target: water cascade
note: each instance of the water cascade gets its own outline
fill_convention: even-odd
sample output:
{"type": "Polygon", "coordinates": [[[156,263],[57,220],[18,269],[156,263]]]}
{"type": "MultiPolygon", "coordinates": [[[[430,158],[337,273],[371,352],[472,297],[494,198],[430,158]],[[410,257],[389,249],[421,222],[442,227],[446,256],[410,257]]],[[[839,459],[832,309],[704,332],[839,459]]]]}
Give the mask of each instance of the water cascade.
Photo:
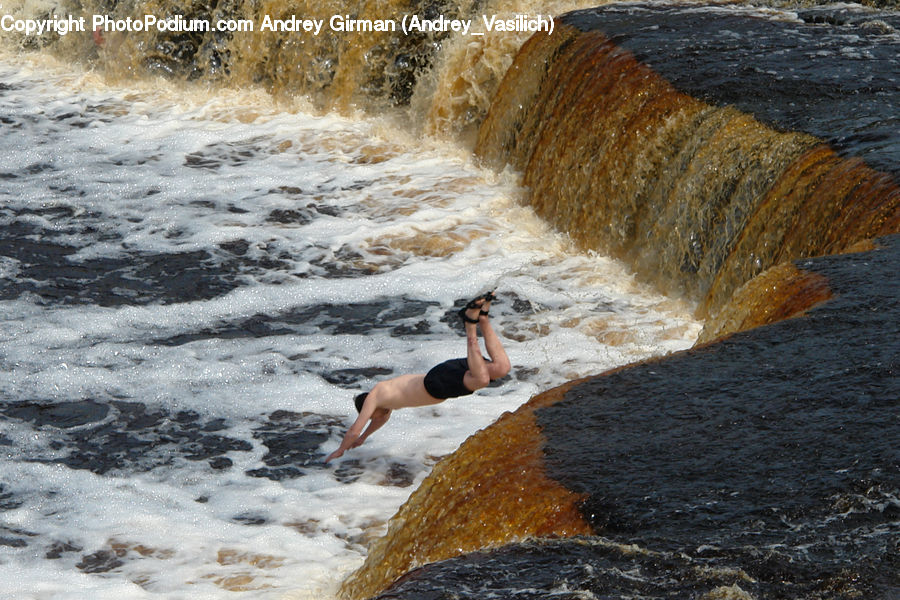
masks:
{"type": "Polygon", "coordinates": [[[771,266],[796,258],[838,252],[855,242],[900,229],[900,190],[893,174],[876,171],[856,157],[842,157],[823,140],[801,131],[781,131],[730,105],[716,106],[683,92],[643,62],[609,33],[597,29],[591,13],[573,13],[563,18],[556,36],[533,36],[522,49],[507,74],[479,134],[477,153],[498,168],[508,163],[522,172],[536,211],[585,247],[620,257],[662,290],[699,301],[701,315],[714,314],[740,285],[771,266]]]}
{"type": "Polygon", "coordinates": [[[590,4],[584,0],[559,0],[530,4],[511,0],[412,1],[318,2],[307,0],[235,0],[178,2],[155,0],[150,2],[90,0],[69,8],[74,15],[104,15],[111,24],[99,44],[89,36],[29,36],[23,43],[31,47],[45,45],[54,52],[99,66],[110,80],[126,81],[156,76],[233,88],[261,88],[289,107],[354,114],[383,115],[398,107],[402,122],[431,135],[453,139],[471,137],[485,115],[497,86],[518,47],[529,36],[528,32],[487,32],[483,15],[504,19],[519,13],[555,14],[590,4]],[[205,25],[193,31],[161,31],[157,28],[117,31],[115,25],[142,20],[147,15],[205,25]],[[415,28],[402,32],[403,21],[414,16],[420,20],[469,20],[470,35],[460,35],[448,26],[415,28]]]}
{"type": "MultiPolygon", "coordinates": [[[[554,36],[535,35],[523,46],[501,84],[477,138],[476,153],[490,166],[520,170],[535,211],[584,247],[619,257],[663,291],[695,300],[709,320],[700,345],[691,351],[619,369],[547,392],[472,438],[442,464],[399,511],[386,538],[373,545],[365,566],[343,584],[345,597],[375,596],[396,579],[380,598],[484,597],[493,594],[539,599],[551,593],[638,594],[664,598],[818,597],[830,593],[886,598],[899,586],[890,540],[877,533],[896,524],[897,454],[888,445],[858,446],[852,440],[880,438],[900,395],[897,385],[897,237],[873,239],[900,231],[896,119],[896,38],[863,37],[879,58],[862,69],[888,75],[866,79],[866,90],[840,85],[847,32],[823,32],[815,9],[800,24],[749,14],[668,6],[616,5],[561,16],[554,36]],[[523,541],[536,537],[570,537],[570,523],[546,530],[558,505],[533,492],[554,488],[562,482],[591,529],[591,536],[567,541],[523,541]],[[519,490],[522,422],[537,420],[540,482],[533,490],[519,490]],[[771,45],[795,46],[798,38],[836,62],[803,70],[790,52],[773,53],[771,45]],[[467,517],[442,520],[443,508],[464,500],[467,517]],[[743,73],[759,90],[734,99],[743,73]],[[780,54],[783,63],[769,72],[760,55],[780,54]],[[518,515],[538,515],[526,526],[504,527],[518,515]],[[507,447],[483,455],[484,439],[507,447]],[[847,501],[855,506],[861,520],[847,518],[847,501]],[[790,81],[794,68],[814,80],[790,81]],[[767,546],[771,555],[762,556],[746,544],[767,546]],[[480,473],[491,474],[480,492],[480,473]],[[684,47],[694,37],[700,50],[684,47]]],[[[854,34],[867,31],[860,18],[848,21],[854,34]]]]}

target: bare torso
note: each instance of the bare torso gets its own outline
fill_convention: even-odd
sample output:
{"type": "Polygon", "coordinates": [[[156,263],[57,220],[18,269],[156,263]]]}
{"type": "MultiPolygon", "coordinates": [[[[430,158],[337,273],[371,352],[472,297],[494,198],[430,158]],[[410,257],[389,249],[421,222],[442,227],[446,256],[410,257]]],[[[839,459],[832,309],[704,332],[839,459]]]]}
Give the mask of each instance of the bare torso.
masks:
{"type": "Polygon", "coordinates": [[[376,407],[390,410],[411,407],[425,406],[442,402],[442,400],[432,397],[426,390],[424,384],[425,374],[409,374],[400,376],[379,383],[374,387],[371,393],[374,397],[376,402],[376,407]]]}

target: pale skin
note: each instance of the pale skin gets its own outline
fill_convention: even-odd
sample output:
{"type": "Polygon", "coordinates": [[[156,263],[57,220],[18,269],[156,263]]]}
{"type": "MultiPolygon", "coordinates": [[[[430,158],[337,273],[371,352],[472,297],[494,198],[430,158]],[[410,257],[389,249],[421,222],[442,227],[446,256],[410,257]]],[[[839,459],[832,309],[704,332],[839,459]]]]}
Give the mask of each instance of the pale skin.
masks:
{"type": "MultiPolygon", "coordinates": [[[[377,383],[368,394],[357,419],[346,433],[339,447],[325,459],[326,463],[341,456],[349,449],[358,447],[373,433],[385,424],[394,409],[425,406],[440,403],[444,400],[433,397],[425,390],[425,374],[407,374],[377,383]]],[[[463,385],[469,390],[474,392],[485,387],[493,380],[504,377],[511,368],[510,362],[499,338],[492,327],[487,313],[491,303],[483,297],[474,301],[475,307],[466,310],[466,316],[476,322],[465,322],[467,342],[467,370],[463,378],[463,385]],[[485,360],[481,351],[478,336],[479,327],[490,362],[485,360]]]]}

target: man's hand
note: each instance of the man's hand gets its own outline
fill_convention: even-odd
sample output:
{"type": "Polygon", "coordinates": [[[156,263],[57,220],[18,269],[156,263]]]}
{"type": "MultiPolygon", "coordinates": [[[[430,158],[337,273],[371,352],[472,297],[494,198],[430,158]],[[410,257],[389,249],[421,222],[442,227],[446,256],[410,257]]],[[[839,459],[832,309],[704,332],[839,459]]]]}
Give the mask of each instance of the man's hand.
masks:
{"type": "Polygon", "coordinates": [[[346,450],[350,448],[357,437],[352,430],[347,432],[338,449],[331,453],[325,460],[326,463],[343,455],[346,450]]]}
{"type": "Polygon", "coordinates": [[[346,433],[341,443],[339,448],[329,455],[325,460],[326,463],[343,455],[346,450],[358,447],[375,431],[381,427],[390,418],[391,410],[383,409],[375,410],[374,405],[374,394],[370,393],[358,418],[346,433]],[[364,432],[362,431],[364,426],[371,419],[364,432]]]}
{"type": "Polygon", "coordinates": [[[346,450],[357,446],[365,438],[359,435],[359,430],[361,429],[361,425],[358,420],[346,433],[338,449],[329,455],[325,460],[326,463],[335,458],[342,456],[346,450]]]}

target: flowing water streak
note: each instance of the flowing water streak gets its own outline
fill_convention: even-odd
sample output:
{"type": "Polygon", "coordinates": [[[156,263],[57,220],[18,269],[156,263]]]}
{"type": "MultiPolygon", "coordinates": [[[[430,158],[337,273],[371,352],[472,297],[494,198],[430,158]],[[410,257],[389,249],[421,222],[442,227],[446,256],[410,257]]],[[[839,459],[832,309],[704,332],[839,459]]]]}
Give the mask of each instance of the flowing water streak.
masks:
{"type": "Polygon", "coordinates": [[[512,179],[477,169],[452,148],[411,141],[378,123],[282,112],[265,95],[219,91],[218,95],[150,82],[112,89],[90,74],[49,68],[44,57],[4,56],[0,111],[4,120],[3,163],[0,364],[7,375],[0,386],[0,449],[6,455],[0,477],[0,595],[22,597],[43,593],[59,598],[231,597],[242,590],[250,597],[327,597],[364,556],[366,546],[440,457],[453,451],[466,437],[541,390],[577,376],[690,345],[698,330],[686,306],[646,292],[615,262],[576,252],[517,202],[520,192],[512,179]],[[352,391],[392,372],[418,371],[464,347],[463,338],[449,324],[456,301],[496,285],[503,301],[493,309],[515,366],[512,381],[473,398],[395,415],[390,425],[337,466],[324,468],[316,462],[337,443],[352,414],[352,391]]]}

